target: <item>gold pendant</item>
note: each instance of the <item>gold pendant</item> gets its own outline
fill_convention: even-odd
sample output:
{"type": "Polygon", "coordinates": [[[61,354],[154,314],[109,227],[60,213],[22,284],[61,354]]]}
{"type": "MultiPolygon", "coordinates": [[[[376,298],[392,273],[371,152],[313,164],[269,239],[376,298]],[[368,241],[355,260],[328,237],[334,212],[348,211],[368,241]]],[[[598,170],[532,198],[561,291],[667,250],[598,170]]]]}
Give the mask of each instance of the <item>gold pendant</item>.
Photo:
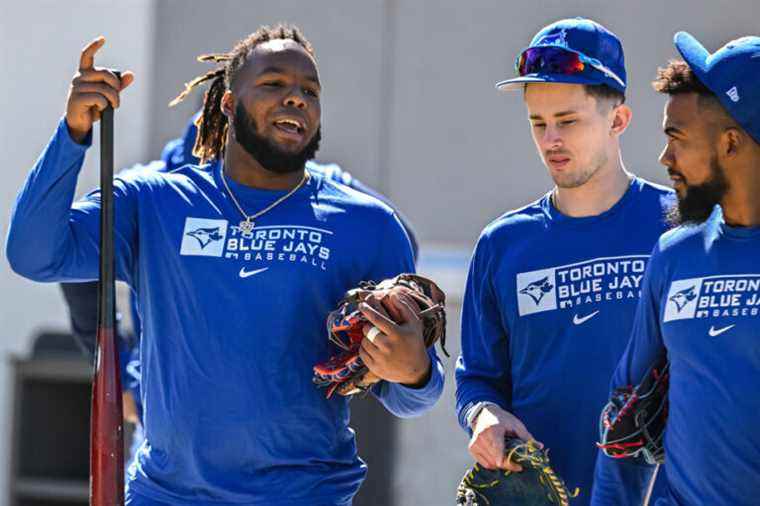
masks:
{"type": "Polygon", "coordinates": [[[245,234],[249,234],[253,231],[254,227],[254,222],[250,221],[249,219],[245,219],[239,223],[239,227],[242,233],[245,234]]]}

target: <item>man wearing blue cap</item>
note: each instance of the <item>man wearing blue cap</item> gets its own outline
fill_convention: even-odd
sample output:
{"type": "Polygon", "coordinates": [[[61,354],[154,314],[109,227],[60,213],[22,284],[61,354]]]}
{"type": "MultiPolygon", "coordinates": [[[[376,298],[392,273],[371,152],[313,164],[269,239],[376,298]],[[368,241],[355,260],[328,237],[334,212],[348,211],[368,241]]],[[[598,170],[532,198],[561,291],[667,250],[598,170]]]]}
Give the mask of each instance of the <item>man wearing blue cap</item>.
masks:
{"type": "MultiPolygon", "coordinates": [[[[630,342],[614,376],[613,387],[636,383],[649,367],[666,353],[670,364],[669,410],[664,441],[669,497],[656,505],[755,505],[760,491],[760,434],[757,429],[760,395],[760,198],[760,37],[746,37],[732,41],[711,55],[693,36],[679,31],[674,43],[685,61],[675,61],[659,71],[654,89],[669,96],[662,123],[668,141],[659,161],[666,166],[679,198],[673,217],[680,227],[664,235],[656,244],[642,285],[642,294],[630,342]]],[[[621,467],[607,459],[597,470],[593,503],[617,505],[622,483],[646,472],[646,467],[621,467]]]]}
{"type": "MultiPolygon", "coordinates": [[[[469,449],[474,458],[486,468],[519,469],[503,459],[504,435],[534,438],[549,448],[553,466],[570,488],[582,489],[575,505],[589,504],[595,463],[598,414],[607,397],[609,380],[627,342],[640,292],[640,283],[652,246],[667,227],[664,217],[673,193],[630,174],[623,165],[619,140],[631,120],[631,110],[624,104],[626,83],[623,49],[618,37],[597,23],[581,18],[558,21],[541,30],[517,59],[517,78],[498,83],[497,88],[523,90],[534,141],[556,187],[531,205],[509,212],[488,225],[480,237],[471,262],[462,314],[462,354],[457,363],[457,407],[460,424],[472,434],[469,449]]],[[[641,488],[639,482],[630,488],[630,504],[641,504],[641,488]]]]}

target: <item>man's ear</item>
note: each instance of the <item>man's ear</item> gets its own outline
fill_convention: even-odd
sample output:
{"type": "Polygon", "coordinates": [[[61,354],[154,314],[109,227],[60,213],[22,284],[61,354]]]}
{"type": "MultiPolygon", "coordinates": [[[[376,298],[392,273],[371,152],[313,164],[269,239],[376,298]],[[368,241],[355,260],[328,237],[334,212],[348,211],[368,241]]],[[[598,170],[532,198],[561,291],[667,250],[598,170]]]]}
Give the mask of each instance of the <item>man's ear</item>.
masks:
{"type": "Polygon", "coordinates": [[[631,108],[625,104],[621,104],[614,107],[611,112],[613,115],[611,127],[611,134],[618,136],[624,132],[630,124],[633,114],[631,108]]]}
{"type": "Polygon", "coordinates": [[[728,157],[736,157],[744,147],[747,141],[745,134],[735,127],[731,127],[726,129],[721,133],[719,141],[719,152],[721,156],[728,157]]]}
{"type": "Polygon", "coordinates": [[[231,122],[234,114],[235,106],[235,98],[230,90],[226,90],[223,95],[221,99],[220,107],[222,112],[227,118],[231,122]]]}

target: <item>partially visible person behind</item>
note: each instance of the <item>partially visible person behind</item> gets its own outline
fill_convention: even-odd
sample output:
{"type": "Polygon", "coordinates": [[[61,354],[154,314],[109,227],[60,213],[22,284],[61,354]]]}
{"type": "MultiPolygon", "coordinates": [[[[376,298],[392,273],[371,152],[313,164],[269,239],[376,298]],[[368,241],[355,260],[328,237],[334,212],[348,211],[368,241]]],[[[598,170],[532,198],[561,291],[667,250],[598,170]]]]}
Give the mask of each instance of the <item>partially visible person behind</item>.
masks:
{"type": "MultiPolygon", "coordinates": [[[[656,244],[643,281],[642,294],[629,344],[613,377],[612,389],[639,383],[651,366],[666,355],[670,363],[668,415],[664,441],[668,496],[656,505],[756,506],[760,492],[760,433],[757,429],[760,406],[760,197],[760,37],[746,37],[731,41],[711,55],[693,36],[679,31],[674,43],[684,60],[673,61],[659,71],[653,87],[667,96],[662,128],[668,140],[660,158],[672,181],[679,200],[671,215],[678,227],[662,236],[656,244]]],[[[597,469],[593,504],[617,506],[625,488],[651,469],[606,458],[597,469]]]]}
{"type": "MultiPolygon", "coordinates": [[[[504,436],[536,439],[548,448],[552,466],[571,490],[579,486],[580,494],[572,503],[579,506],[589,504],[595,464],[598,414],[607,399],[609,379],[626,345],[631,328],[643,272],[654,242],[667,229],[664,215],[672,192],[633,175],[624,166],[620,140],[631,120],[632,110],[625,104],[626,76],[622,43],[612,32],[590,19],[577,18],[557,21],[540,30],[516,61],[517,77],[498,84],[498,88],[522,91],[532,136],[539,155],[556,185],[537,201],[499,217],[483,230],[473,254],[465,292],[462,317],[462,353],[456,366],[457,412],[461,426],[470,434],[469,453],[487,469],[520,470],[504,458],[504,436]]],[[[642,496],[638,482],[627,489],[629,496],[618,505],[641,505],[642,496]]]]}

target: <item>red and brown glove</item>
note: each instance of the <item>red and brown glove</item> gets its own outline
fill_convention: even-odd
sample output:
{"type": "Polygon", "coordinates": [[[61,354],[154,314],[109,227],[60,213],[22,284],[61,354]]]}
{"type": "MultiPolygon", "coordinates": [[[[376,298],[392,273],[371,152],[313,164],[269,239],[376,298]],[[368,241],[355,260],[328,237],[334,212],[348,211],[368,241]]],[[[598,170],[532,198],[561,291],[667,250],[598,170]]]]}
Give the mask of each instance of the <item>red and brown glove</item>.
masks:
{"type": "Polygon", "coordinates": [[[445,295],[432,280],[413,274],[401,274],[376,284],[372,282],[361,282],[359,288],[348,291],[335,310],[328,315],[327,322],[328,339],[338,348],[337,353],[324,362],[315,365],[313,382],[320,387],[327,388],[326,397],[330,397],[336,392],[342,395],[350,395],[366,390],[381,379],[368,370],[359,354],[361,341],[364,337],[363,331],[364,325],[372,325],[358,309],[358,304],[370,296],[380,301],[386,311],[396,321],[398,313],[389,302],[390,293],[403,294],[414,301],[418,307],[412,308],[423,322],[423,336],[426,347],[433,346],[439,339],[444,353],[449,356],[444,347],[446,322],[445,311],[445,295]]]}

